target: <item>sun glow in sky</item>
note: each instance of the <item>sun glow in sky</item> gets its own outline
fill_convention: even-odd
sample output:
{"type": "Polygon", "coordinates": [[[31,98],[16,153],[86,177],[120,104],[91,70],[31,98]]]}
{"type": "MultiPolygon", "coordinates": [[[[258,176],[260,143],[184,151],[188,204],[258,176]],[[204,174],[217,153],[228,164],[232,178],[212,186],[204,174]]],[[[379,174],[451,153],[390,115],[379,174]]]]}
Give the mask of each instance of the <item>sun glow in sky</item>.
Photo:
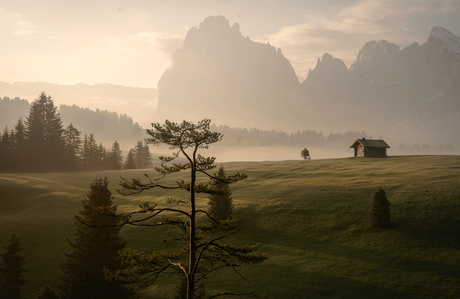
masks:
{"type": "Polygon", "coordinates": [[[363,0],[359,1],[337,0],[312,1],[306,0],[277,0],[273,1],[251,0],[235,0],[231,1],[215,0],[173,0],[167,1],[149,0],[111,1],[85,0],[73,1],[51,0],[0,0],[0,35],[2,42],[0,49],[0,81],[11,83],[16,81],[27,82],[41,81],[62,84],[84,83],[89,84],[108,83],[128,86],[155,88],[163,72],[170,66],[172,53],[181,46],[188,30],[200,24],[209,15],[222,15],[229,19],[230,24],[239,23],[243,36],[248,36],[251,40],[270,44],[281,49],[285,57],[289,59],[300,81],[304,80],[310,68],[315,68],[317,58],[326,52],[343,60],[349,67],[366,41],[384,39],[403,47],[415,42],[425,42],[433,25],[439,25],[460,36],[460,0],[363,0]]]}

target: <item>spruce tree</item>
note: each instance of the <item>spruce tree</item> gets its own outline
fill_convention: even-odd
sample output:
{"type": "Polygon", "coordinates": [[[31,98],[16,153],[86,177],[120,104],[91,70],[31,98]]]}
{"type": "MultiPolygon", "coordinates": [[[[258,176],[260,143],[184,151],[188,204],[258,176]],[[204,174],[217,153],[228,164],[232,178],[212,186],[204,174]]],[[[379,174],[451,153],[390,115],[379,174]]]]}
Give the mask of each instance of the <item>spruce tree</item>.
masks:
{"type": "Polygon", "coordinates": [[[152,155],[147,144],[144,145],[142,141],[138,141],[138,142],[133,151],[134,156],[135,160],[135,164],[137,169],[150,168],[152,165],[152,155]]]}
{"type": "Polygon", "coordinates": [[[9,132],[8,127],[5,127],[0,137],[0,170],[9,170],[13,168],[14,168],[13,161],[14,161],[13,146],[13,142],[11,137],[11,133],[9,132]]]}
{"type": "MultiPolygon", "coordinates": [[[[229,184],[222,181],[216,180],[212,183],[216,189],[221,190],[221,194],[213,194],[209,195],[209,202],[208,200],[209,209],[208,211],[210,216],[216,221],[220,221],[225,220],[231,217],[232,212],[233,208],[233,201],[231,196],[231,192],[229,188],[229,184]]],[[[221,179],[227,177],[223,166],[221,166],[215,176],[216,178],[221,179]]]]}
{"type": "Polygon", "coordinates": [[[51,170],[62,169],[64,165],[65,147],[62,123],[60,116],[51,97],[42,92],[39,97],[31,104],[29,114],[25,122],[28,144],[29,159],[28,164],[34,170],[51,170]]]}
{"type": "Polygon", "coordinates": [[[372,227],[377,228],[388,228],[391,226],[390,213],[390,201],[386,198],[386,193],[381,187],[375,193],[373,197],[371,208],[369,214],[369,220],[372,227]]]}
{"type": "Polygon", "coordinates": [[[14,128],[14,132],[12,137],[13,141],[14,156],[14,160],[17,169],[22,170],[26,168],[25,160],[26,158],[27,149],[26,128],[21,117],[17,122],[14,128]]]}
{"type": "Polygon", "coordinates": [[[113,144],[111,149],[108,154],[108,169],[115,170],[119,170],[121,169],[123,164],[122,163],[123,161],[122,152],[119,144],[116,140],[113,144]]]}
{"type": "Polygon", "coordinates": [[[74,215],[76,228],[75,241],[67,240],[73,250],[66,255],[66,260],[61,265],[62,274],[59,289],[61,299],[78,299],[83,298],[87,299],[108,298],[130,298],[133,294],[117,282],[107,280],[104,273],[104,267],[113,272],[121,268],[121,263],[118,253],[126,244],[118,234],[121,228],[117,226],[118,218],[98,212],[97,208],[108,208],[112,213],[116,213],[117,206],[113,205],[113,197],[108,188],[108,180],[99,178],[90,184],[90,190],[82,201],[83,208],[78,215],[74,215]]]}
{"type": "Polygon", "coordinates": [[[5,254],[0,254],[0,298],[5,299],[21,299],[21,288],[27,281],[23,279],[22,274],[27,271],[23,267],[25,264],[25,257],[21,253],[23,250],[17,237],[16,234],[12,234],[9,239],[9,243],[7,246],[3,246],[6,250],[5,254]]]}
{"type": "Polygon", "coordinates": [[[47,285],[46,286],[42,288],[42,289],[37,295],[35,299],[59,299],[59,297],[56,292],[52,288],[47,285]]]}
{"type": "Polygon", "coordinates": [[[134,155],[132,148],[130,151],[129,151],[124,164],[124,169],[135,169],[136,167],[134,155]]]}
{"type": "Polygon", "coordinates": [[[75,170],[79,168],[81,160],[80,161],[79,153],[81,149],[82,142],[80,136],[81,132],[76,129],[71,123],[64,131],[65,149],[65,155],[66,165],[67,169],[71,170],[75,170]]]}

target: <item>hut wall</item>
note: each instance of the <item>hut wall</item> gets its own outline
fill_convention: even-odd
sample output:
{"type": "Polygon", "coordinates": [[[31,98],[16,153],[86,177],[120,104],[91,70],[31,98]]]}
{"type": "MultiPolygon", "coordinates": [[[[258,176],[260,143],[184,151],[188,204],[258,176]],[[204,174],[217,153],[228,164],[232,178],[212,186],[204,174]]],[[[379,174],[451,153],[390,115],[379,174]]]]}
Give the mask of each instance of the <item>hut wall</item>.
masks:
{"type": "Polygon", "coordinates": [[[364,146],[363,146],[360,144],[355,147],[355,157],[365,157],[365,150],[364,146]]]}
{"type": "Polygon", "coordinates": [[[365,149],[365,156],[368,157],[386,157],[386,148],[372,148],[370,147],[365,149]]]}

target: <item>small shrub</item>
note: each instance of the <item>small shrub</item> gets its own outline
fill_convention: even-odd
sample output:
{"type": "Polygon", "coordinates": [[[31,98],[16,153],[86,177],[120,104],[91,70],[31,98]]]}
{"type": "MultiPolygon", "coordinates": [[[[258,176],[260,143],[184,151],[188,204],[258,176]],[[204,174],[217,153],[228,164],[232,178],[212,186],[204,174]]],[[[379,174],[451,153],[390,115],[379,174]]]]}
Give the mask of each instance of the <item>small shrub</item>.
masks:
{"type": "Polygon", "coordinates": [[[386,196],[386,192],[380,187],[375,193],[373,197],[371,208],[369,214],[369,220],[372,227],[377,228],[383,228],[383,229],[391,227],[390,212],[390,202],[386,196]]]}
{"type": "Polygon", "coordinates": [[[58,295],[57,294],[52,288],[47,285],[37,294],[36,299],[59,299],[58,295]]]}

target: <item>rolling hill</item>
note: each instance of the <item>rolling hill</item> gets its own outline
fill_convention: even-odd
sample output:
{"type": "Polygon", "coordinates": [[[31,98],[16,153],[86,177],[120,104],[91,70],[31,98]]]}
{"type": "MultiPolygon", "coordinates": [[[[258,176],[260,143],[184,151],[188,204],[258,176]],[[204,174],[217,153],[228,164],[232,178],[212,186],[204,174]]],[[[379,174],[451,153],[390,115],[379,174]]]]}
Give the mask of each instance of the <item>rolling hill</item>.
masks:
{"type": "MultiPolygon", "coordinates": [[[[232,271],[217,273],[206,281],[206,289],[210,292],[237,290],[241,292],[253,291],[263,298],[457,298],[460,281],[460,186],[457,181],[460,174],[460,156],[400,156],[383,159],[356,158],[298,161],[264,162],[236,162],[224,164],[227,173],[244,172],[249,176],[247,180],[231,186],[239,232],[229,241],[236,244],[249,244],[260,243],[260,252],[269,253],[269,260],[259,265],[248,266],[240,269],[245,281],[232,271]],[[385,189],[391,204],[393,228],[388,230],[373,230],[367,224],[367,214],[372,196],[379,186],[385,189]]],[[[10,233],[16,232],[25,251],[28,271],[25,277],[31,280],[23,289],[23,295],[32,298],[46,284],[56,287],[59,277],[59,262],[70,249],[64,238],[73,238],[74,227],[72,214],[77,213],[81,206],[81,201],[95,177],[108,176],[111,190],[116,188],[120,175],[127,178],[144,176],[142,170],[100,172],[0,174],[0,245],[4,245],[10,233]]],[[[171,230],[124,228],[121,233],[131,247],[146,250],[151,247],[168,249],[171,230]]],[[[121,211],[134,209],[138,204],[148,201],[166,205],[164,197],[168,192],[153,193],[149,191],[138,196],[122,197],[115,193],[115,202],[121,211]]],[[[172,298],[179,281],[167,276],[150,288],[140,291],[147,298],[172,298]]],[[[187,174],[182,173],[167,180],[187,179],[187,174]]],[[[207,198],[199,200],[199,207],[206,208],[207,198]]]]}

